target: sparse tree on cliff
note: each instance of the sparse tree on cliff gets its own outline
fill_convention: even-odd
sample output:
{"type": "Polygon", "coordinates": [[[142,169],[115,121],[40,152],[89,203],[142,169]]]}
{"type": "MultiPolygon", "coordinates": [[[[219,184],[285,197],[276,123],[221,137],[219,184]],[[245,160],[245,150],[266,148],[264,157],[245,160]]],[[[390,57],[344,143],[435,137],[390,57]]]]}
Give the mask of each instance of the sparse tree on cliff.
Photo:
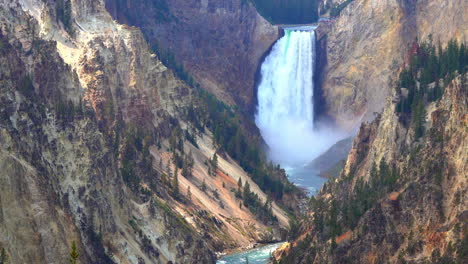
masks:
{"type": "Polygon", "coordinates": [[[71,264],[77,264],[78,262],[79,252],[78,254],[76,243],[74,240],[72,243],[70,255],[69,262],[71,264]]]}
{"type": "Polygon", "coordinates": [[[187,194],[188,200],[192,201],[191,200],[191,190],[189,185],[187,188],[187,194]]]}
{"type": "Polygon", "coordinates": [[[204,193],[205,191],[206,193],[207,187],[205,180],[206,179],[203,179],[202,186],[201,185],[201,189],[204,193]]]}
{"type": "Polygon", "coordinates": [[[170,179],[172,176],[172,171],[170,165],[170,163],[169,160],[166,167],[167,175],[170,179]]]}
{"type": "Polygon", "coordinates": [[[213,176],[216,176],[218,167],[218,157],[216,153],[215,153],[213,157],[210,162],[211,168],[212,168],[211,171],[213,174],[213,176]]]}
{"type": "Polygon", "coordinates": [[[3,248],[1,249],[0,258],[0,264],[7,264],[8,262],[8,257],[6,253],[5,248],[3,248]]]}
{"type": "Polygon", "coordinates": [[[172,186],[173,190],[174,196],[176,199],[179,195],[179,188],[178,173],[178,169],[176,166],[173,178],[172,186]]]}

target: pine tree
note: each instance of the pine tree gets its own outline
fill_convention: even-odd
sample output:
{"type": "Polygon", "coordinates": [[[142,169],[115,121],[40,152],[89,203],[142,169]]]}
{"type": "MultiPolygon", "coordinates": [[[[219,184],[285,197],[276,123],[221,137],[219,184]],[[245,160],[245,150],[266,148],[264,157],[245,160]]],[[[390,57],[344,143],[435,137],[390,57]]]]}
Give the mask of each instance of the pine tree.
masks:
{"type": "Polygon", "coordinates": [[[70,256],[69,260],[70,264],[77,264],[78,262],[77,263],[79,255],[79,254],[77,250],[76,242],[74,240],[72,243],[71,249],[70,256]]]}
{"type": "Polygon", "coordinates": [[[245,206],[248,206],[251,202],[251,196],[250,185],[248,181],[246,181],[245,185],[244,183],[243,197],[243,201],[245,206]]]}
{"type": "Polygon", "coordinates": [[[188,186],[187,189],[187,194],[188,200],[192,201],[191,200],[191,194],[192,196],[190,186],[188,186]]]}
{"type": "Polygon", "coordinates": [[[336,240],[334,235],[332,238],[330,251],[331,251],[332,254],[333,252],[337,246],[336,240]]]}
{"type": "Polygon", "coordinates": [[[458,68],[459,73],[463,74],[465,72],[467,64],[467,51],[466,47],[464,43],[462,43],[460,47],[459,56],[459,70],[458,68]]]}
{"type": "Polygon", "coordinates": [[[414,105],[412,108],[413,127],[414,129],[416,138],[420,138],[423,135],[424,131],[425,118],[426,114],[424,103],[422,99],[417,99],[419,100],[415,100],[414,105]]]}
{"type": "Polygon", "coordinates": [[[7,256],[5,248],[3,248],[1,249],[0,258],[0,264],[7,264],[8,262],[8,256],[7,256]]]}
{"type": "Polygon", "coordinates": [[[206,179],[203,179],[202,186],[201,185],[201,189],[204,193],[205,191],[206,193],[207,187],[205,180],[206,179]]]}
{"type": "Polygon", "coordinates": [[[170,179],[172,176],[172,171],[170,165],[170,163],[169,160],[166,166],[167,175],[170,179]]]}
{"type": "Polygon", "coordinates": [[[161,176],[161,181],[163,184],[167,184],[167,175],[164,173],[162,173],[161,176]]]}
{"type": "Polygon", "coordinates": [[[239,177],[238,184],[238,188],[242,188],[242,181],[241,177],[239,177]]]}
{"type": "Polygon", "coordinates": [[[187,158],[187,165],[190,169],[190,175],[191,175],[194,164],[194,159],[192,151],[190,149],[190,151],[187,158]]]}
{"type": "Polygon", "coordinates": [[[216,153],[215,153],[211,161],[211,164],[213,176],[216,176],[218,167],[218,157],[216,153]]]}
{"type": "Polygon", "coordinates": [[[193,168],[194,164],[194,160],[193,155],[191,150],[188,155],[187,154],[184,160],[184,163],[182,173],[183,176],[187,178],[187,177],[191,177],[192,175],[193,168]]]}
{"type": "Polygon", "coordinates": [[[173,178],[172,186],[174,195],[177,198],[179,195],[179,188],[178,173],[178,169],[176,166],[173,178]]]}

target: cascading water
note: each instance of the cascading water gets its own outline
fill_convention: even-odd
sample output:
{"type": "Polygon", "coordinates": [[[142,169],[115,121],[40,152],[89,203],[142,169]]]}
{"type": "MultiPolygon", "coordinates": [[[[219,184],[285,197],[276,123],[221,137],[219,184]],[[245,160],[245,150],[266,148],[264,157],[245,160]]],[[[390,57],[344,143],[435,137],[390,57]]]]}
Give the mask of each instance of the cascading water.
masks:
{"type": "Polygon", "coordinates": [[[272,159],[277,162],[291,165],[311,161],[314,151],[310,149],[311,143],[318,140],[314,135],[313,122],[313,76],[315,64],[315,37],[313,27],[306,30],[285,30],[285,34],[273,47],[270,54],[266,58],[261,67],[262,79],[258,88],[258,111],[256,117],[256,123],[270,148],[272,159]]]}
{"type": "Polygon", "coordinates": [[[323,125],[319,128],[314,128],[313,98],[314,84],[313,79],[315,64],[315,28],[307,26],[285,29],[285,35],[277,41],[261,66],[261,81],[258,87],[258,107],[256,117],[256,123],[259,128],[264,139],[268,145],[271,159],[284,167],[294,183],[307,188],[313,193],[321,187],[325,180],[317,175],[316,170],[306,165],[324,152],[340,139],[344,138],[344,134],[337,129],[323,125]]]}
{"type": "MultiPolygon", "coordinates": [[[[270,149],[270,158],[285,167],[295,183],[307,188],[313,193],[323,185],[325,179],[318,177],[315,172],[305,165],[324,151],[339,139],[342,135],[330,129],[314,129],[313,96],[313,78],[315,63],[315,36],[313,27],[305,26],[292,29],[285,29],[285,35],[277,41],[261,66],[262,79],[258,88],[258,107],[256,117],[256,123],[270,149]]],[[[249,262],[262,264],[267,263],[272,251],[282,243],[279,243],[224,257],[216,263],[236,264],[249,262]]]]}

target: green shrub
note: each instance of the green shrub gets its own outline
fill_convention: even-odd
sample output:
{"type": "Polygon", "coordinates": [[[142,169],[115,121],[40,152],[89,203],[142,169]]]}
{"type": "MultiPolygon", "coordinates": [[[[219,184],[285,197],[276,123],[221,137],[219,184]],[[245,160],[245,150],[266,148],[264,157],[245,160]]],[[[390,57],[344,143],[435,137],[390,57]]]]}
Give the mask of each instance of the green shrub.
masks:
{"type": "Polygon", "coordinates": [[[421,43],[414,43],[412,47],[409,67],[402,70],[399,76],[399,83],[397,88],[397,92],[400,96],[400,100],[397,105],[396,111],[403,114],[411,114],[411,121],[415,134],[416,138],[423,136],[426,115],[425,106],[426,102],[431,102],[439,100],[442,96],[445,90],[439,84],[441,78],[446,86],[454,77],[456,72],[465,74],[468,64],[467,48],[463,42],[460,46],[456,40],[451,40],[444,50],[439,43],[438,49],[432,42],[432,36],[429,40],[421,43]],[[406,88],[409,93],[405,96],[402,95],[401,88],[406,88]],[[429,89],[430,83],[434,83],[434,87],[429,89]],[[419,83],[419,87],[415,84],[419,83]]]}
{"type": "Polygon", "coordinates": [[[74,31],[72,23],[72,13],[71,0],[57,0],[56,7],[56,17],[58,21],[62,22],[64,28],[70,35],[74,35],[74,31]]]}
{"type": "Polygon", "coordinates": [[[277,24],[299,24],[316,22],[318,19],[318,1],[314,0],[250,0],[254,5],[259,13],[268,20],[272,23],[277,24]]]}
{"type": "Polygon", "coordinates": [[[32,80],[29,75],[27,75],[21,79],[19,86],[19,90],[24,96],[28,97],[32,97],[34,94],[34,87],[32,81],[32,80]]]}

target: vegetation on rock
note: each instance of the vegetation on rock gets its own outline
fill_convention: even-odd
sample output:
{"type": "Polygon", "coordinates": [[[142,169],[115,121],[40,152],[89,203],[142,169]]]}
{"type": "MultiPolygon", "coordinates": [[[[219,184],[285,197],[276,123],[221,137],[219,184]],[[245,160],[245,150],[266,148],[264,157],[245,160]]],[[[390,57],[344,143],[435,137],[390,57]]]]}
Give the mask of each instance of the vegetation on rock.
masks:
{"type": "Polygon", "coordinates": [[[457,166],[450,156],[451,147],[445,148],[453,137],[463,140],[464,130],[459,128],[448,120],[459,120],[465,113],[466,105],[467,61],[465,45],[452,40],[445,49],[439,48],[437,53],[430,41],[412,45],[408,67],[401,72],[397,89],[400,100],[392,102],[384,112],[384,116],[380,115],[370,124],[363,124],[353,146],[355,152],[349,155],[347,167],[338,179],[326,183],[318,195],[309,200],[310,215],[305,216],[290,239],[292,247],[287,251],[283,252],[278,263],[353,263],[366,260],[370,253],[378,264],[395,258],[395,263],[406,263],[419,257],[415,263],[463,263],[466,259],[466,225],[463,221],[463,207],[459,207],[459,194],[447,193],[447,190],[456,189],[455,181],[460,180],[460,172],[455,173],[457,166]],[[384,159],[375,148],[381,147],[381,137],[391,137],[384,144],[397,144],[390,150],[392,159],[384,159]],[[435,102],[429,124],[425,125],[427,106],[431,102],[435,102]],[[428,242],[428,235],[445,237],[435,242],[428,242]],[[442,203],[452,196],[457,207],[442,203]],[[440,92],[434,92],[434,82],[440,83],[440,92]],[[434,249],[430,243],[436,243],[439,248],[434,249]],[[413,126],[406,126],[409,118],[413,126]],[[457,208],[457,213],[446,213],[457,208]],[[429,251],[430,257],[422,258],[429,251]],[[414,95],[408,100],[408,94],[414,95]],[[389,133],[384,136],[377,133],[389,133]],[[442,231],[438,226],[445,226],[442,231]],[[407,132],[413,130],[415,135],[407,132]],[[392,128],[397,130],[393,135],[392,128]]]}
{"type": "Polygon", "coordinates": [[[57,20],[61,22],[65,30],[71,35],[75,34],[74,33],[72,18],[72,11],[71,0],[57,0],[56,7],[56,16],[57,20]]]}
{"type": "Polygon", "coordinates": [[[70,256],[69,260],[70,264],[76,264],[78,263],[78,259],[79,255],[77,248],[76,243],[74,240],[72,243],[71,249],[70,256]]]}
{"type": "Polygon", "coordinates": [[[277,24],[297,24],[312,23],[318,21],[318,1],[316,0],[250,0],[254,5],[257,9],[260,14],[272,23],[277,24]]]}
{"type": "Polygon", "coordinates": [[[468,61],[468,50],[464,43],[458,44],[456,40],[450,40],[444,50],[439,42],[438,48],[433,44],[431,36],[428,41],[420,43],[415,42],[410,50],[409,59],[409,65],[402,70],[399,76],[399,82],[396,88],[400,99],[397,105],[396,111],[401,114],[401,118],[410,117],[415,132],[416,138],[423,136],[424,132],[424,126],[426,113],[425,108],[426,103],[436,101],[441,98],[444,92],[444,86],[448,84],[454,77],[457,72],[463,75],[467,71],[468,61]],[[405,88],[406,93],[403,93],[402,88],[405,88]]]}

